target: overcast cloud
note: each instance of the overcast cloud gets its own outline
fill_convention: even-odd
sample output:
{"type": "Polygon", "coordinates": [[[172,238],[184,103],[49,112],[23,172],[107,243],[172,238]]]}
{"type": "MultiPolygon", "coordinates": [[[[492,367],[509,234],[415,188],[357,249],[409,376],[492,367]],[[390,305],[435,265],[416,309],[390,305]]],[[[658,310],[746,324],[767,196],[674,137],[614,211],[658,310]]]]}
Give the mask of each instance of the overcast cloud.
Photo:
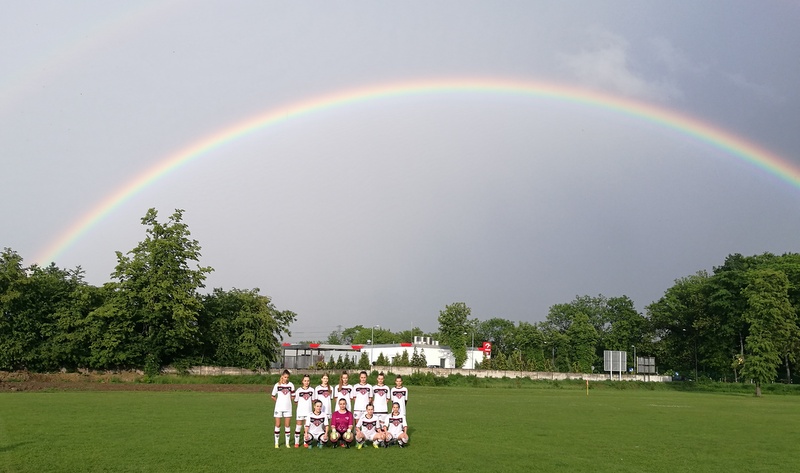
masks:
{"type": "MultiPolygon", "coordinates": [[[[293,340],[323,339],[338,326],[379,324],[395,331],[415,326],[436,331],[438,312],[453,301],[467,302],[475,317],[534,322],[545,319],[549,307],[582,295],[630,296],[640,309],[660,297],[675,279],[721,264],[729,253],[800,252],[800,189],[738,158],[675,131],[618,113],[576,104],[500,94],[458,93],[389,97],[315,112],[245,136],[185,165],[134,195],[55,258],[59,267],[83,266],[90,284],[107,282],[115,264],[115,251],[128,251],[145,236],[138,219],[155,206],[164,220],[177,207],[204,249],[202,264],[214,267],[208,287],[260,288],[280,308],[298,313],[293,340]]],[[[0,245],[17,250],[30,265],[64,231],[116,190],[172,153],[213,133],[268,110],[343,90],[415,80],[473,77],[538,81],[590,89],[668,108],[715,125],[767,149],[800,167],[800,60],[800,8],[795,1],[682,2],[247,2],[86,2],[0,2],[0,200],[3,212],[0,245]]]]}

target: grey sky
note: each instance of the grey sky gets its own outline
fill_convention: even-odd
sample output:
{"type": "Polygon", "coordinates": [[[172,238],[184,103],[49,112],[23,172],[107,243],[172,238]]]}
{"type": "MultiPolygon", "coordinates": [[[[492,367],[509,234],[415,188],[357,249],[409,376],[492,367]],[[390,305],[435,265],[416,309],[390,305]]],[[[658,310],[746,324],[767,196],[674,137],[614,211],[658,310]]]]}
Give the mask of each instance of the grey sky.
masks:
{"type": "MultiPolygon", "coordinates": [[[[583,294],[629,295],[640,309],[657,298],[678,278],[720,264],[728,253],[798,252],[800,190],[742,160],[663,127],[596,108],[493,94],[461,93],[383,99],[317,112],[247,136],[175,171],[133,197],[57,257],[59,267],[83,266],[91,284],[107,282],[115,263],[114,250],[128,251],[145,235],[138,219],[155,206],[164,220],[176,207],[186,209],[185,220],[203,248],[203,264],[215,267],[208,287],[259,287],[280,308],[298,312],[294,340],[323,338],[338,325],[377,324],[399,331],[414,324],[432,332],[440,309],[451,302],[465,301],[477,318],[501,317],[516,321],[542,321],[550,306],[583,294]]],[[[0,197],[3,213],[0,244],[18,251],[29,264],[68,227],[136,175],[202,137],[273,108],[335,92],[391,82],[460,77],[507,78],[584,87],[665,107],[721,127],[800,165],[800,60],[800,7],[797,2],[463,2],[17,2],[0,2],[0,197]]]]}

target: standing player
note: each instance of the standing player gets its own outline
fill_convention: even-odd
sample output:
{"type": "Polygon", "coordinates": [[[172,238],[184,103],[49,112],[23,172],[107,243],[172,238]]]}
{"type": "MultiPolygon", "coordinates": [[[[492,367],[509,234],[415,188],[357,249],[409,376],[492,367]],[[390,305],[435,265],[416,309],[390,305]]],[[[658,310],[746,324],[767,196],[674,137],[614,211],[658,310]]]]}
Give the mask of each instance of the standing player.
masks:
{"type": "Polygon", "coordinates": [[[398,402],[394,402],[392,406],[392,412],[389,417],[386,435],[386,446],[396,443],[400,448],[404,448],[409,440],[407,432],[408,424],[407,426],[406,417],[400,411],[400,405],[398,402]]]}
{"type": "Polygon", "coordinates": [[[279,448],[280,428],[281,418],[284,418],[284,430],[286,447],[291,449],[290,440],[290,423],[292,415],[292,395],[294,391],[294,385],[289,380],[290,371],[284,370],[280,378],[279,382],[274,385],[271,396],[275,404],[274,414],[275,422],[275,448],[279,448]]]}
{"type": "Polygon", "coordinates": [[[336,400],[337,406],[340,399],[345,399],[346,401],[347,410],[349,411],[353,408],[351,406],[352,390],[352,386],[348,384],[349,376],[347,372],[344,370],[337,385],[334,390],[334,395],[336,400]]]}
{"type": "Polygon", "coordinates": [[[399,404],[400,408],[400,412],[404,417],[406,414],[406,405],[408,401],[408,389],[402,385],[403,381],[402,376],[398,375],[395,381],[395,387],[391,388],[390,393],[391,402],[399,404]]]}
{"type": "Polygon", "coordinates": [[[384,427],[388,419],[388,406],[390,394],[390,389],[384,382],[385,377],[383,372],[380,372],[377,377],[377,384],[372,387],[373,391],[373,396],[374,412],[384,427]]]}
{"type": "Polygon", "coordinates": [[[380,443],[382,443],[384,439],[383,424],[374,413],[374,407],[372,403],[368,403],[365,415],[358,419],[356,426],[356,434],[357,448],[361,449],[365,441],[371,441],[374,448],[378,448],[380,443]]]}
{"type": "Polygon", "coordinates": [[[334,448],[337,446],[349,448],[349,444],[353,439],[353,420],[352,413],[348,410],[345,398],[338,399],[338,410],[332,414],[331,423],[333,429],[330,436],[330,440],[334,448]]]}
{"type": "Polygon", "coordinates": [[[315,399],[322,401],[322,412],[330,419],[332,411],[331,406],[331,402],[333,394],[333,390],[329,383],[329,378],[328,374],[323,374],[321,380],[321,384],[315,388],[315,399]]]}
{"type": "Polygon", "coordinates": [[[359,383],[353,386],[353,415],[356,422],[365,414],[367,405],[371,403],[373,395],[372,392],[372,386],[367,383],[367,375],[366,371],[361,371],[359,375],[359,383]]]}
{"type": "Polygon", "coordinates": [[[295,391],[294,400],[296,407],[295,448],[299,448],[300,437],[303,427],[306,423],[306,417],[312,413],[312,404],[314,400],[315,390],[310,387],[310,376],[307,374],[302,377],[302,386],[295,391]]]}
{"type": "Polygon", "coordinates": [[[316,399],[313,404],[313,412],[306,417],[304,441],[307,448],[312,449],[312,442],[316,442],[319,449],[328,441],[329,420],[327,415],[322,412],[322,402],[316,399]]]}

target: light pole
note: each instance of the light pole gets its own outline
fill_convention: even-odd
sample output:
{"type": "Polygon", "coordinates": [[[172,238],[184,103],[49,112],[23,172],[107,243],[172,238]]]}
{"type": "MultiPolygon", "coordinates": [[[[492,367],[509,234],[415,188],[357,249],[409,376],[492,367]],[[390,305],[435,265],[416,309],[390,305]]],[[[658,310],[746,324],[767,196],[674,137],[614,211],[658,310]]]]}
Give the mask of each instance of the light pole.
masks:
{"type": "Polygon", "coordinates": [[[374,362],[374,331],[375,327],[380,328],[380,325],[373,325],[372,328],[372,337],[370,341],[370,364],[372,365],[374,362]]]}
{"type": "Polygon", "coordinates": [[[636,347],[635,345],[631,345],[631,348],[632,346],[634,352],[633,361],[633,367],[634,375],[636,375],[638,371],[638,366],[636,355],[636,347]]]}
{"type": "MultiPolygon", "coordinates": [[[[473,370],[475,368],[474,351],[474,330],[471,331],[472,337],[472,342],[470,354],[471,365],[473,370]]],[[[467,332],[462,333],[466,336],[469,333],[467,332]]]]}

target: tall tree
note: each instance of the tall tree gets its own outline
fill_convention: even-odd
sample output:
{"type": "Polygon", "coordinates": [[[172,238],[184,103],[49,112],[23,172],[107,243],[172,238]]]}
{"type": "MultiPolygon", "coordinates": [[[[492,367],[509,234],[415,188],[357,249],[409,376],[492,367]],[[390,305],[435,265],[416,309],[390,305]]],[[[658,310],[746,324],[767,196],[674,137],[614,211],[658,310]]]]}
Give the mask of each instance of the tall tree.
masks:
{"type": "Polygon", "coordinates": [[[742,372],[744,376],[752,378],[756,386],[756,395],[761,397],[761,387],[763,383],[771,382],[775,379],[777,369],[781,361],[781,355],[779,348],[793,333],[791,329],[794,324],[795,315],[788,296],[789,280],[783,272],[767,269],[763,269],[750,272],[751,283],[743,291],[747,301],[747,306],[744,313],[745,319],[750,325],[750,332],[746,339],[746,353],[742,372]]]}
{"type": "Polygon", "coordinates": [[[140,222],[147,227],[145,239],[126,255],[117,252],[117,266],[111,277],[116,280],[110,305],[105,315],[112,317],[128,317],[132,323],[133,335],[123,343],[134,346],[134,350],[144,361],[146,371],[152,373],[157,371],[160,367],[194,351],[199,343],[198,330],[198,319],[203,306],[197,290],[204,287],[204,281],[211,268],[198,266],[201,247],[196,240],[191,239],[188,227],[183,221],[183,210],[175,210],[166,223],[159,223],[157,211],[150,208],[140,222]]]}
{"type": "Polygon", "coordinates": [[[446,306],[440,313],[438,320],[439,324],[439,334],[441,343],[450,347],[455,359],[455,366],[459,368],[463,366],[467,359],[466,340],[465,334],[468,330],[468,320],[472,310],[463,302],[457,302],[446,306]]]}
{"type": "Polygon", "coordinates": [[[596,352],[596,347],[598,336],[596,329],[590,322],[588,316],[582,313],[578,313],[566,333],[570,344],[570,357],[572,361],[573,367],[572,371],[583,373],[589,373],[596,362],[597,357],[596,352]]]}

